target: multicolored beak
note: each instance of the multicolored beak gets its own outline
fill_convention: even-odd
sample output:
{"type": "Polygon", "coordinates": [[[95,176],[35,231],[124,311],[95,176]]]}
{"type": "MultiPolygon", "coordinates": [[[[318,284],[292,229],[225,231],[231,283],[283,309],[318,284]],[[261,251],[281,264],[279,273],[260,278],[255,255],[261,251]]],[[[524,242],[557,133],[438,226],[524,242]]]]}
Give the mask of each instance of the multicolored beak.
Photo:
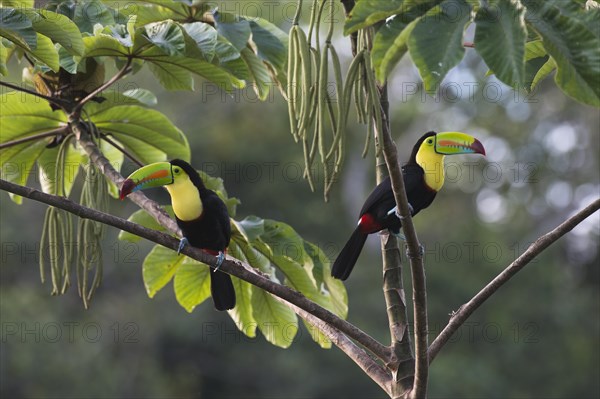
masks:
{"type": "Polygon", "coordinates": [[[133,172],[123,183],[121,187],[119,196],[121,200],[131,193],[140,190],[168,185],[174,183],[174,179],[172,171],[172,166],[170,162],[157,162],[143,167],[133,172]]]}
{"type": "Polygon", "coordinates": [[[465,154],[471,154],[475,153],[485,155],[485,150],[481,142],[475,138],[467,134],[459,132],[444,132],[436,134],[435,138],[436,140],[435,147],[435,151],[440,154],[446,155],[465,154]]]}

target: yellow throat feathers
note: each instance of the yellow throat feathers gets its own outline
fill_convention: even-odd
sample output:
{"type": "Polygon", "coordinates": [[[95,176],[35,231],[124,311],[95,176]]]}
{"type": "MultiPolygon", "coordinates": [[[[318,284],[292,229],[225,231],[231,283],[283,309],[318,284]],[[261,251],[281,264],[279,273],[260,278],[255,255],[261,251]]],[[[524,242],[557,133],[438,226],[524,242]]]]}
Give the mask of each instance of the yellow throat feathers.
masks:
{"type": "Polygon", "coordinates": [[[429,188],[437,192],[441,189],[444,183],[444,155],[436,153],[433,145],[429,145],[424,141],[417,152],[416,159],[417,164],[424,170],[425,182],[429,188]]]}
{"type": "Polygon", "coordinates": [[[203,206],[198,189],[192,182],[187,174],[182,173],[178,176],[176,176],[173,184],[165,186],[170,194],[174,212],[177,218],[184,221],[191,221],[200,217],[203,211],[203,206]]]}

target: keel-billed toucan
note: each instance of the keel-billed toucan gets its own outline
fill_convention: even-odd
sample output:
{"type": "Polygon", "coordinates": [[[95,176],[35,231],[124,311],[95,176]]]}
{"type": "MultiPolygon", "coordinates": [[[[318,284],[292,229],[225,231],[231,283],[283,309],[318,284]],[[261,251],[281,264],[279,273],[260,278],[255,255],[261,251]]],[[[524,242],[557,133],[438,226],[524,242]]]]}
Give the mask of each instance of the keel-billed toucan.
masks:
{"type": "Polygon", "coordinates": [[[178,252],[188,243],[218,257],[218,266],[211,275],[211,292],[216,310],[228,310],[234,308],[236,300],[234,288],[230,276],[218,270],[230,241],[231,235],[230,220],[226,206],[215,192],[206,188],[200,176],[192,166],[184,161],[176,159],[169,162],[160,162],[151,164],[134,171],[123,183],[120,193],[120,199],[135,191],[154,187],[165,186],[171,197],[173,209],[177,222],[183,233],[178,252]]]}
{"type": "MultiPolygon", "coordinates": [[[[479,153],[485,155],[485,150],[480,141],[469,135],[457,132],[447,132],[441,133],[429,132],[422,136],[415,145],[409,160],[402,168],[404,183],[412,216],[416,215],[419,211],[429,206],[444,183],[444,155],[479,153]]],[[[398,214],[389,176],[381,182],[368,197],[361,209],[358,224],[356,228],[335,261],[332,267],[332,276],[343,280],[347,279],[351,272],[363,247],[368,235],[388,228],[393,234],[399,234],[401,226],[401,220],[398,214]]]]}

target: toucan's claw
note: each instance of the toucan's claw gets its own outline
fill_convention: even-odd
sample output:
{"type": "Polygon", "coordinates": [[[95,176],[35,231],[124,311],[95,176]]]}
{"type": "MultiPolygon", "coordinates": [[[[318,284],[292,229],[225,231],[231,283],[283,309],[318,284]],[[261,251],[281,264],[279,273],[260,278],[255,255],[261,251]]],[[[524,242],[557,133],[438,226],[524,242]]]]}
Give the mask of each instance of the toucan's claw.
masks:
{"type": "Polygon", "coordinates": [[[403,240],[401,241],[406,241],[406,237],[399,231],[396,233],[389,229],[389,233],[397,238],[403,240]]]}
{"type": "Polygon", "coordinates": [[[188,239],[185,237],[184,237],[180,240],[179,245],[177,250],[177,254],[179,255],[183,249],[188,243],[188,239]]]}
{"type": "Polygon", "coordinates": [[[224,252],[220,251],[217,257],[217,263],[216,268],[212,271],[214,272],[218,271],[222,264],[225,258],[225,256],[224,252]]]}
{"type": "MultiPolygon", "coordinates": [[[[401,215],[397,206],[393,206],[395,207],[388,211],[387,215],[395,214],[396,217],[401,221],[405,218],[401,215]]],[[[409,211],[411,215],[411,217],[414,213],[414,209],[410,203],[408,203],[409,211]]]]}

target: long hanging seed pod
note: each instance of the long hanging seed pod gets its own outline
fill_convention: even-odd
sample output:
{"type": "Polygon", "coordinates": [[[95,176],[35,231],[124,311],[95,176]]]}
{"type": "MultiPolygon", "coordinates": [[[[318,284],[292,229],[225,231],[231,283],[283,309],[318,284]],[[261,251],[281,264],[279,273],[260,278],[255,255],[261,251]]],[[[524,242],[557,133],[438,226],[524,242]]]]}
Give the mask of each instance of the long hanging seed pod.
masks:
{"type": "MultiPolygon", "coordinates": [[[[103,237],[104,227],[102,223],[97,222],[86,219],[79,219],[78,236],[79,240],[78,253],[78,265],[77,269],[78,285],[78,290],[86,309],[89,307],[89,303],[95,291],[101,282],[103,266],[101,247],[101,241],[103,237]],[[89,276],[94,268],[94,272],[93,281],[89,283],[89,276]]],[[[82,205],[103,211],[106,209],[108,191],[107,184],[102,175],[93,163],[89,162],[86,169],[85,181],[82,190],[80,201],[82,205]]]]}
{"type": "MultiPolygon", "coordinates": [[[[73,248],[72,241],[72,222],[71,215],[67,212],[54,207],[49,207],[46,211],[42,231],[39,254],[40,262],[40,276],[43,284],[45,280],[45,275],[46,263],[48,263],[51,275],[52,287],[51,295],[55,295],[64,294],[70,285],[70,268],[72,261],[73,248]]],[[[67,137],[61,144],[58,150],[55,164],[54,177],[54,195],[65,196],[64,181],[64,170],[66,153],[71,139],[71,137],[67,137]]]]}
{"type": "Polygon", "coordinates": [[[377,139],[376,144],[376,156],[380,156],[382,149],[382,127],[383,125],[381,111],[381,107],[379,99],[379,92],[377,88],[373,72],[371,66],[370,52],[367,51],[365,55],[365,61],[367,89],[368,95],[369,110],[371,114],[371,119],[374,119],[377,139]]]}

